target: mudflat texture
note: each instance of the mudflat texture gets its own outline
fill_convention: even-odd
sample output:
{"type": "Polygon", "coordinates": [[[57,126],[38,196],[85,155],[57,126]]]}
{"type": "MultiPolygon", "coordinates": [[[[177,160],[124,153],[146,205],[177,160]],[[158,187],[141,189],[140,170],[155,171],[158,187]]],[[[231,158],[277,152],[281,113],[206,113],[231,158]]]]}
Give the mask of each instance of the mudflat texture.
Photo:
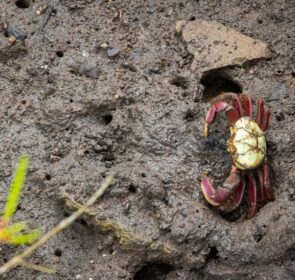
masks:
{"type": "MultiPolygon", "coordinates": [[[[49,230],[65,216],[81,206],[97,188],[107,174],[113,174],[117,181],[94,206],[79,221],[45,245],[29,258],[30,262],[56,268],[58,273],[50,276],[18,267],[0,279],[98,279],[103,280],[126,279],[144,280],[203,279],[295,279],[295,77],[295,21],[295,1],[221,1],[132,0],[121,1],[69,0],[37,1],[0,1],[1,20],[6,20],[10,27],[26,33],[27,38],[3,29],[0,38],[0,150],[1,166],[0,170],[1,206],[4,202],[18,156],[24,152],[30,155],[29,173],[15,220],[27,220],[30,226],[49,230]],[[212,127],[210,138],[204,139],[203,132],[204,118],[212,97],[221,91],[246,92],[264,99],[271,112],[268,134],[268,161],[271,168],[271,182],[277,198],[263,207],[253,219],[246,221],[247,198],[235,213],[225,215],[207,205],[200,192],[200,179],[205,172],[214,179],[216,185],[222,183],[229,173],[232,162],[226,150],[228,124],[221,115],[212,127]],[[216,68],[202,74],[192,69],[193,57],[181,35],[175,31],[175,23],[180,20],[191,22],[201,20],[214,21],[267,45],[270,53],[268,58],[245,63],[239,67],[216,68]],[[17,42],[11,43],[13,34],[19,36],[17,42]],[[43,11],[40,7],[43,3],[49,7],[43,11]]],[[[25,248],[1,245],[0,265],[25,248]]]]}

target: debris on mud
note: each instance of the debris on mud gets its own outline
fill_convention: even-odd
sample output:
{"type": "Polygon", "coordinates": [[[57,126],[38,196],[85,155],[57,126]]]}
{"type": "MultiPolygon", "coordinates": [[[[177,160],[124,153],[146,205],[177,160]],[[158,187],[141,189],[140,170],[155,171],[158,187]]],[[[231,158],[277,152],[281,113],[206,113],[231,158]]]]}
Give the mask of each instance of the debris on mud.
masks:
{"type": "Polygon", "coordinates": [[[200,73],[228,66],[237,65],[242,65],[246,62],[256,59],[264,59],[269,57],[269,51],[266,44],[258,40],[255,40],[236,31],[220,23],[214,21],[198,20],[186,22],[182,21],[176,22],[176,31],[182,33],[182,38],[187,44],[187,48],[188,52],[194,55],[194,60],[192,64],[192,70],[195,70],[200,73]]]}

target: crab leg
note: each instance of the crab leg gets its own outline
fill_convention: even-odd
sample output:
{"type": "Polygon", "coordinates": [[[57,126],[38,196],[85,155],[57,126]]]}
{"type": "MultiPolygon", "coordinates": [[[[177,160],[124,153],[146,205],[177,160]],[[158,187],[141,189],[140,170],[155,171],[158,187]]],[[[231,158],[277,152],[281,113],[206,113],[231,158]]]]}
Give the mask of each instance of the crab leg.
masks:
{"type": "Polygon", "coordinates": [[[249,177],[249,195],[250,209],[248,210],[247,217],[249,219],[256,215],[257,209],[257,189],[255,180],[253,174],[250,174],[249,177]]]}
{"type": "Polygon", "coordinates": [[[239,118],[241,118],[243,114],[242,113],[242,105],[239,97],[238,94],[229,92],[223,93],[225,92],[221,92],[220,94],[211,101],[212,104],[217,102],[220,101],[224,101],[231,104],[238,112],[239,116],[239,118]]]}
{"type": "Polygon", "coordinates": [[[259,186],[260,192],[258,194],[258,198],[257,200],[263,204],[265,203],[267,199],[267,195],[265,189],[263,175],[263,173],[261,169],[258,170],[259,186]]]}
{"type": "Polygon", "coordinates": [[[235,192],[234,195],[233,200],[227,208],[226,210],[228,211],[232,211],[236,209],[241,203],[244,194],[245,188],[245,180],[243,176],[239,185],[234,192],[235,192]]]}
{"type": "Polygon", "coordinates": [[[249,94],[241,94],[240,97],[241,103],[245,113],[245,116],[247,116],[251,118],[252,116],[252,105],[251,98],[249,94]]]}
{"type": "Polygon", "coordinates": [[[208,202],[209,203],[214,206],[218,206],[222,203],[226,201],[231,193],[237,189],[241,182],[241,178],[239,174],[238,169],[234,166],[232,166],[232,169],[230,175],[225,181],[222,187],[218,186],[215,190],[211,181],[208,177],[203,178],[201,182],[201,186],[202,192],[205,198],[208,202]]]}
{"type": "Polygon", "coordinates": [[[274,200],[274,194],[270,187],[269,170],[267,163],[264,163],[263,168],[262,166],[263,170],[263,186],[266,194],[269,201],[274,200]]]}
{"type": "Polygon", "coordinates": [[[257,116],[256,120],[257,124],[261,127],[263,115],[264,115],[264,104],[263,100],[259,99],[258,103],[257,116]]]}
{"type": "Polygon", "coordinates": [[[204,132],[206,137],[208,137],[209,132],[209,128],[212,123],[213,123],[215,116],[217,112],[225,110],[229,120],[230,124],[232,125],[240,118],[237,109],[228,103],[223,101],[220,101],[211,106],[207,113],[205,123],[205,128],[204,132]]]}
{"type": "Polygon", "coordinates": [[[264,112],[262,120],[261,128],[264,133],[267,130],[269,122],[270,115],[270,111],[267,109],[265,109],[264,112]]]}
{"type": "Polygon", "coordinates": [[[235,206],[233,210],[239,206],[243,197],[243,196],[245,189],[245,181],[244,177],[243,177],[241,182],[235,193],[234,199],[233,202],[234,206],[235,206]]]}

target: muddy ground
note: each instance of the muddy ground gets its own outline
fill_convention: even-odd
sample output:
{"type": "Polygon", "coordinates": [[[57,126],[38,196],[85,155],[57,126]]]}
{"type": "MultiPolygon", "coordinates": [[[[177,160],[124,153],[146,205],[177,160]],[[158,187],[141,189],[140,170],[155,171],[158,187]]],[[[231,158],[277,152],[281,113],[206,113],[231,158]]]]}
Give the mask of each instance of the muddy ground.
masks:
{"type": "MultiPolygon", "coordinates": [[[[0,3],[1,19],[27,33],[26,41],[11,44],[3,29],[0,37],[1,149],[1,205],[3,204],[15,165],[20,154],[27,153],[31,157],[29,173],[15,220],[26,219],[32,228],[39,227],[46,231],[84,202],[95,191],[106,176],[113,173],[117,181],[84,217],[41,248],[30,258],[31,262],[57,268],[57,273],[52,276],[18,267],[1,279],[133,279],[137,280],[204,279],[295,279],[295,123],[295,40],[295,1],[238,1],[149,0],[115,1],[76,0],[12,1],[7,0],[0,3]],[[251,221],[242,217],[248,201],[235,213],[224,217],[205,203],[200,193],[200,179],[205,171],[218,182],[222,182],[229,172],[231,162],[226,150],[225,121],[216,122],[209,140],[203,137],[204,117],[209,104],[207,99],[221,90],[249,92],[264,99],[272,112],[268,134],[268,156],[272,174],[272,186],[276,193],[276,200],[265,205],[251,221]],[[192,57],[187,51],[184,43],[174,30],[175,22],[182,19],[189,20],[204,19],[217,21],[244,34],[267,43],[271,51],[271,58],[247,63],[241,67],[228,67],[202,77],[191,70],[192,57]],[[35,12],[44,2],[50,7],[39,16],[35,12]]],[[[12,246],[1,245],[1,265],[22,249],[12,246]]]]}

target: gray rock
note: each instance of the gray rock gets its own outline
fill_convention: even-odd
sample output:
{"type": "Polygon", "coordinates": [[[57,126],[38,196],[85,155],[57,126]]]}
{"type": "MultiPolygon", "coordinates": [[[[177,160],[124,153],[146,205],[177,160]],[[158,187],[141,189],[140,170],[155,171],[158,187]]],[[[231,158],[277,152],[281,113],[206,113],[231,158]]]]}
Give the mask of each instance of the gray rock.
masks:
{"type": "Polygon", "coordinates": [[[278,100],[285,97],[287,93],[287,88],[285,84],[279,84],[279,85],[275,87],[272,93],[268,98],[267,100],[270,101],[278,100]]]}
{"type": "Polygon", "coordinates": [[[107,50],[107,54],[109,58],[115,57],[116,56],[120,53],[120,49],[118,48],[112,47],[114,48],[108,48],[107,50]]]}

